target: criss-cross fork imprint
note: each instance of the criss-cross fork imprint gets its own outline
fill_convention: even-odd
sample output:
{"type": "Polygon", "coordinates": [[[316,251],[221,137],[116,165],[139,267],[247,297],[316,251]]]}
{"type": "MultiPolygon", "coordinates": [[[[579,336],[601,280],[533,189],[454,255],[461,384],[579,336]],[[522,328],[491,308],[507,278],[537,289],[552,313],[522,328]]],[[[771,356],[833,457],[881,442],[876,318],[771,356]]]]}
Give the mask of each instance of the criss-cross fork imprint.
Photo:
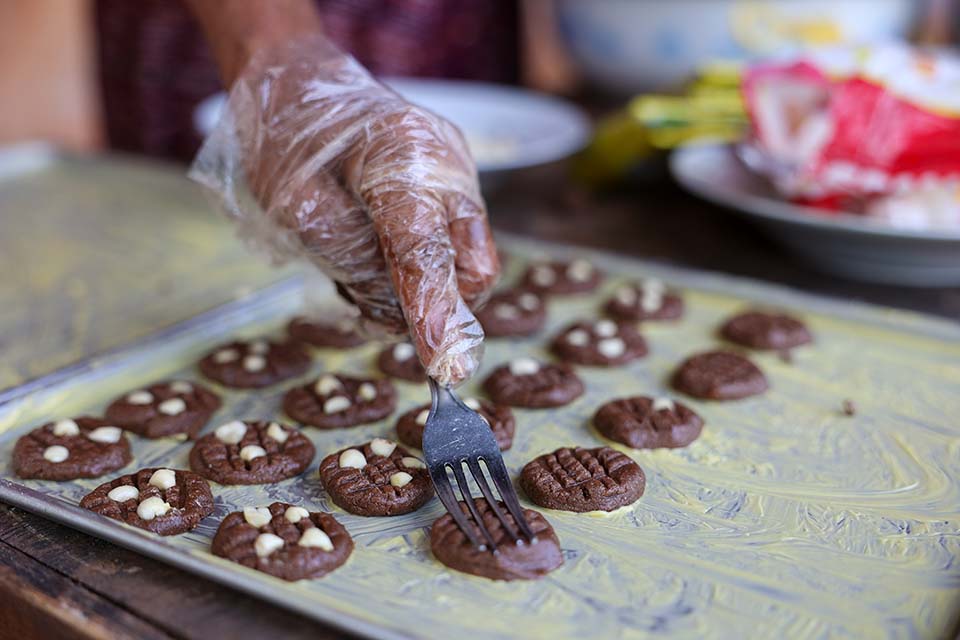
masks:
{"type": "Polygon", "coordinates": [[[444,387],[430,378],[432,402],[424,430],[422,448],[426,464],[440,500],[463,532],[474,546],[497,553],[497,546],[494,536],[486,525],[474,502],[464,470],[466,466],[487,503],[509,537],[516,545],[537,540],[524,515],[492,430],[480,415],[465,405],[450,388],[444,387]],[[469,511],[476,528],[472,527],[459,505],[449,478],[448,469],[452,472],[464,503],[469,511]],[[512,520],[505,515],[494,496],[481,465],[482,460],[512,520]]]}

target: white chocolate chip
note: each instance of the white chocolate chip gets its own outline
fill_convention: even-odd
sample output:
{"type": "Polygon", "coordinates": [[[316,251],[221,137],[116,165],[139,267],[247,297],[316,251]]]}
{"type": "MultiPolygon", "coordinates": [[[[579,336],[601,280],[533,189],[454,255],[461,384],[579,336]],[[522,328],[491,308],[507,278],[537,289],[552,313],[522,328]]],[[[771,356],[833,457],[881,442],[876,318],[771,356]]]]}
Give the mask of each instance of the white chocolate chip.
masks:
{"type": "Polygon", "coordinates": [[[54,463],[59,463],[69,459],[69,451],[66,447],[59,445],[54,445],[46,448],[43,453],[43,458],[48,461],[54,463]]]}
{"type": "Polygon", "coordinates": [[[623,286],[618,288],[615,294],[615,297],[617,301],[624,305],[632,305],[636,303],[637,297],[637,293],[635,288],[631,286],[623,286]]]}
{"type": "Polygon", "coordinates": [[[272,515],[268,507],[245,507],[243,510],[243,515],[246,522],[255,527],[259,528],[269,523],[272,519],[272,515]]]}
{"type": "Polygon", "coordinates": [[[586,282],[592,277],[594,268],[591,263],[582,259],[577,259],[569,264],[566,271],[568,277],[572,280],[578,282],[586,282]]]}
{"type": "Polygon", "coordinates": [[[392,454],[397,445],[395,442],[381,438],[375,438],[370,444],[371,451],[376,455],[386,457],[392,454]]]}
{"type": "Polygon", "coordinates": [[[298,546],[314,548],[319,548],[325,551],[333,551],[334,547],[332,542],[327,534],[317,527],[311,527],[303,532],[298,542],[298,546]]]}
{"type": "Polygon", "coordinates": [[[518,309],[514,305],[507,303],[500,303],[495,306],[493,312],[495,317],[504,320],[514,320],[520,316],[518,309]]]}
{"type": "Polygon", "coordinates": [[[593,329],[596,334],[601,337],[611,337],[617,335],[617,327],[616,323],[610,320],[605,319],[595,322],[593,329]]]}
{"type": "Polygon", "coordinates": [[[266,340],[260,339],[249,343],[247,346],[248,353],[260,355],[266,355],[270,350],[270,344],[266,340]]]}
{"type": "Polygon", "coordinates": [[[650,289],[648,288],[643,290],[643,293],[640,305],[643,311],[650,313],[658,311],[663,306],[663,292],[659,289],[650,289]]]}
{"type": "Polygon", "coordinates": [[[143,520],[149,521],[166,514],[172,509],[171,505],[159,497],[149,497],[138,504],[137,511],[137,515],[143,520]]]}
{"type": "Polygon", "coordinates": [[[531,358],[518,358],[511,361],[509,365],[510,373],[515,376],[534,375],[540,370],[540,364],[535,360],[531,358]]]}
{"type": "Polygon", "coordinates": [[[184,381],[175,381],[170,383],[169,387],[172,392],[180,394],[188,394],[193,392],[194,388],[192,384],[188,382],[184,381]]]}
{"type": "Polygon", "coordinates": [[[534,311],[540,307],[540,300],[534,293],[524,293],[518,297],[518,303],[520,307],[527,311],[534,311]]]}
{"type": "Polygon", "coordinates": [[[103,426],[92,430],[87,433],[87,438],[92,441],[106,444],[119,442],[122,436],[122,431],[120,428],[113,426],[103,426]]]}
{"type": "Polygon", "coordinates": [[[244,358],[242,367],[249,372],[257,372],[265,369],[267,362],[263,356],[259,355],[249,355],[244,358]]]}
{"type": "Polygon", "coordinates": [[[469,408],[475,411],[479,411],[481,407],[481,403],[480,403],[479,399],[472,397],[468,397],[463,400],[463,403],[469,408]]]}
{"type": "Polygon", "coordinates": [[[347,410],[352,404],[349,398],[342,396],[335,396],[325,400],[323,407],[323,411],[328,414],[340,412],[347,410]]]}
{"type": "Polygon", "coordinates": [[[166,490],[176,485],[176,475],[174,471],[169,469],[157,469],[151,476],[148,483],[149,484],[161,490],[166,490]]]}
{"type": "Polygon", "coordinates": [[[314,386],[314,390],[318,395],[325,396],[343,387],[340,381],[336,376],[329,374],[323,374],[317,381],[314,386]]]}
{"type": "Polygon", "coordinates": [[[186,411],[187,406],[184,400],[180,398],[171,398],[164,401],[158,405],[158,411],[166,415],[175,416],[186,411]]]}
{"type": "Polygon", "coordinates": [[[569,344],[578,347],[584,347],[588,345],[590,341],[590,337],[587,332],[578,328],[572,330],[567,333],[564,339],[569,344]]]}
{"type": "Polygon", "coordinates": [[[649,290],[654,290],[662,292],[665,291],[666,287],[665,283],[661,280],[656,278],[645,278],[641,283],[641,287],[644,291],[649,290]]]}
{"type": "Polygon", "coordinates": [[[626,345],[623,340],[617,337],[616,337],[602,339],[597,345],[597,351],[602,355],[608,358],[616,358],[622,356],[626,350],[626,345]]]}
{"type": "Polygon", "coordinates": [[[268,427],[266,435],[278,442],[283,443],[287,441],[289,434],[281,425],[275,422],[271,422],[268,427]]]}
{"type": "Polygon", "coordinates": [[[261,533],[255,540],[254,546],[256,555],[261,558],[267,557],[284,546],[284,539],[272,533],[261,533]]]}
{"type": "Polygon", "coordinates": [[[61,437],[77,436],[80,432],[79,427],[75,421],[71,419],[64,419],[55,422],[53,426],[53,435],[61,437]]]}
{"type": "Polygon", "coordinates": [[[423,426],[426,424],[429,414],[429,409],[423,409],[416,415],[415,422],[419,425],[423,426]]]}
{"type": "Polygon", "coordinates": [[[239,352],[235,349],[229,348],[217,351],[213,356],[213,362],[219,364],[224,364],[236,361],[240,356],[239,352]]]}
{"type": "Polygon", "coordinates": [[[126,397],[126,402],[135,405],[144,405],[151,404],[154,400],[154,396],[149,391],[143,390],[140,390],[129,393],[126,397]]]}
{"type": "Polygon", "coordinates": [[[362,452],[356,449],[347,449],[340,454],[338,462],[341,468],[350,468],[361,469],[365,467],[367,463],[366,459],[362,452]]]}
{"type": "Polygon", "coordinates": [[[284,513],[284,518],[288,521],[295,524],[305,518],[309,518],[309,513],[305,508],[297,506],[289,506],[284,513]]]}
{"type": "Polygon", "coordinates": [[[659,397],[653,400],[652,407],[654,412],[663,410],[674,411],[676,407],[674,402],[672,399],[664,397],[659,397]]]}
{"type": "Polygon", "coordinates": [[[108,498],[117,502],[124,502],[133,499],[139,499],[139,491],[136,486],[128,485],[121,485],[112,489],[107,495],[108,498]]]}
{"type": "Polygon", "coordinates": [[[399,362],[405,361],[415,356],[415,349],[410,343],[398,343],[393,347],[392,354],[394,359],[399,362]]]}
{"type": "Polygon", "coordinates": [[[404,467],[416,469],[425,469],[426,465],[422,461],[415,457],[407,456],[401,458],[401,462],[404,467]]]}
{"type": "Polygon", "coordinates": [[[267,455],[266,450],[258,445],[249,445],[242,447],[239,453],[240,458],[245,461],[248,462],[257,458],[262,457],[267,455]]]}
{"type": "Polygon", "coordinates": [[[378,394],[376,386],[373,383],[365,382],[360,385],[358,391],[358,395],[360,399],[368,402],[376,399],[378,394]]]}
{"type": "Polygon", "coordinates": [[[235,420],[222,425],[216,428],[214,432],[216,438],[225,444],[237,444],[241,442],[247,430],[247,426],[244,422],[235,420]]]}
{"type": "Polygon", "coordinates": [[[554,269],[549,265],[536,265],[531,272],[531,279],[533,283],[540,287],[548,287],[553,285],[556,281],[556,275],[554,269]]]}
{"type": "Polygon", "coordinates": [[[413,476],[406,472],[394,472],[390,477],[390,484],[395,487],[400,488],[404,487],[408,484],[413,480],[413,476]]]}

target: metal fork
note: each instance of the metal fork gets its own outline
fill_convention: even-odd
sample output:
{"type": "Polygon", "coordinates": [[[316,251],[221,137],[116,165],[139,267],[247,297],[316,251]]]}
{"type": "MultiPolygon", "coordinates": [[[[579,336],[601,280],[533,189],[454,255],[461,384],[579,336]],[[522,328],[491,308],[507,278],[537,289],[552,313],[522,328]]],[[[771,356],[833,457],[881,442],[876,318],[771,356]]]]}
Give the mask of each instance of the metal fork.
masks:
{"type": "Polygon", "coordinates": [[[432,402],[423,435],[423,453],[431,477],[441,502],[473,545],[482,550],[497,552],[497,545],[490,531],[485,525],[474,503],[463,467],[466,466],[497,519],[516,544],[523,544],[525,539],[535,543],[535,536],[524,516],[491,428],[479,414],[466,406],[452,390],[430,379],[432,402]],[[478,539],[459,505],[448,476],[447,468],[452,471],[462,497],[483,539],[478,539]],[[518,527],[516,532],[498,505],[480,465],[481,460],[485,464],[503,502],[518,527]]]}

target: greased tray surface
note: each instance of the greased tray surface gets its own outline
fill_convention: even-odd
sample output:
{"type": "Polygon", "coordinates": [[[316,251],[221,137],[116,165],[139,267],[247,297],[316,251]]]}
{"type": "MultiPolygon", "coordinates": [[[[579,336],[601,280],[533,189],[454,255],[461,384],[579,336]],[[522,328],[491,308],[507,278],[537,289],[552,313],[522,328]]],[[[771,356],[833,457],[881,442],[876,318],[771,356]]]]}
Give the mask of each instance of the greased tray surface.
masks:
{"type": "MultiPolygon", "coordinates": [[[[617,283],[628,277],[658,276],[685,290],[688,312],[680,323],[646,325],[650,356],[621,369],[580,368],[588,392],[570,406],[556,410],[517,410],[517,435],[504,460],[514,474],[533,456],[563,445],[600,445],[588,419],[601,402],[625,394],[672,395],[665,383],[671,370],[686,354],[718,344],[713,331],[721,320],[752,301],[783,306],[803,316],[816,334],[816,345],[796,351],[791,364],[770,353],[753,357],[772,381],[770,393],[734,403],[689,402],[707,421],[702,437],[683,450],[627,451],[649,477],[646,493],[637,504],[603,517],[542,510],[558,532],[566,565],[538,582],[498,583],[449,571],[431,557],[427,534],[430,523],[443,512],[436,500],[414,514],[392,518],[363,518],[343,513],[328,500],[315,473],[321,456],[377,436],[394,437],[393,420],[403,411],[428,399],[426,387],[398,382],[398,411],[387,420],[368,426],[326,432],[304,429],[317,447],[317,458],[302,477],[263,487],[213,487],[217,510],[191,533],[164,539],[77,509],[80,497],[107,478],[60,483],[15,479],[9,454],[18,435],[56,417],[101,412],[112,397],[166,376],[199,379],[193,364],[202,354],[231,335],[277,334],[301,301],[299,280],[287,281],[100,359],[92,359],[26,387],[0,394],[0,499],[355,632],[382,637],[857,637],[941,637],[954,627],[960,606],[960,326],[908,314],[823,300],[781,288],[577,250],[611,274],[597,295],[551,301],[547,331],[532,340],[489,340],[481,374],[465,388],[472,393],[492,367],[522,352],[545,358],[545,339],[574,318],[591,316],[617,283]],[[347,565],[321,580],[287,583],[212,556],[208,545],[221,519],[232,510],[278,500],[334,512],[358,544],[347,565]],[[858,413],[848,418],[839,411],[843,399],[854,400],[858,413]]],[[[279,418],[280,397],[293,382],[260,391],[221,390],[226,404],[205,431],[234,418],[279,418]]],[[[130,436],[136,461],[118,474],[149,465],[186,468],[190,444],[168,439],[151,441],[130,436]]],[[[319,351],[310,377],[327,370],[372,374],[376,344],[345,352],[319,351]]],[[[500,243],[515,256],[573,251],[508,238],[500,243]]],[[[508,278],[523,266],[515,258],[508,278]]]]}

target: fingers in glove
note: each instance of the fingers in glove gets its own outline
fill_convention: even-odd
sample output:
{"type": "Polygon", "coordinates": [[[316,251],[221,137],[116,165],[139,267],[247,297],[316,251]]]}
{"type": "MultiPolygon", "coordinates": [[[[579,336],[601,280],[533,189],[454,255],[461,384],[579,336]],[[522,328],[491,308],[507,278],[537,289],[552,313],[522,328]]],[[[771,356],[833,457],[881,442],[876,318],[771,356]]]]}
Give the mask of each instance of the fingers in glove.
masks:
{"type": "Polygon", "coordinates": [[[461,295],[471,308],[475,308],[484,302],[495,285],[500,275],[499,258],[483,206],[472,198],[461,194],[456,194],[448,198],[449,233],[454,252],[458,286],[461,295]]]}

